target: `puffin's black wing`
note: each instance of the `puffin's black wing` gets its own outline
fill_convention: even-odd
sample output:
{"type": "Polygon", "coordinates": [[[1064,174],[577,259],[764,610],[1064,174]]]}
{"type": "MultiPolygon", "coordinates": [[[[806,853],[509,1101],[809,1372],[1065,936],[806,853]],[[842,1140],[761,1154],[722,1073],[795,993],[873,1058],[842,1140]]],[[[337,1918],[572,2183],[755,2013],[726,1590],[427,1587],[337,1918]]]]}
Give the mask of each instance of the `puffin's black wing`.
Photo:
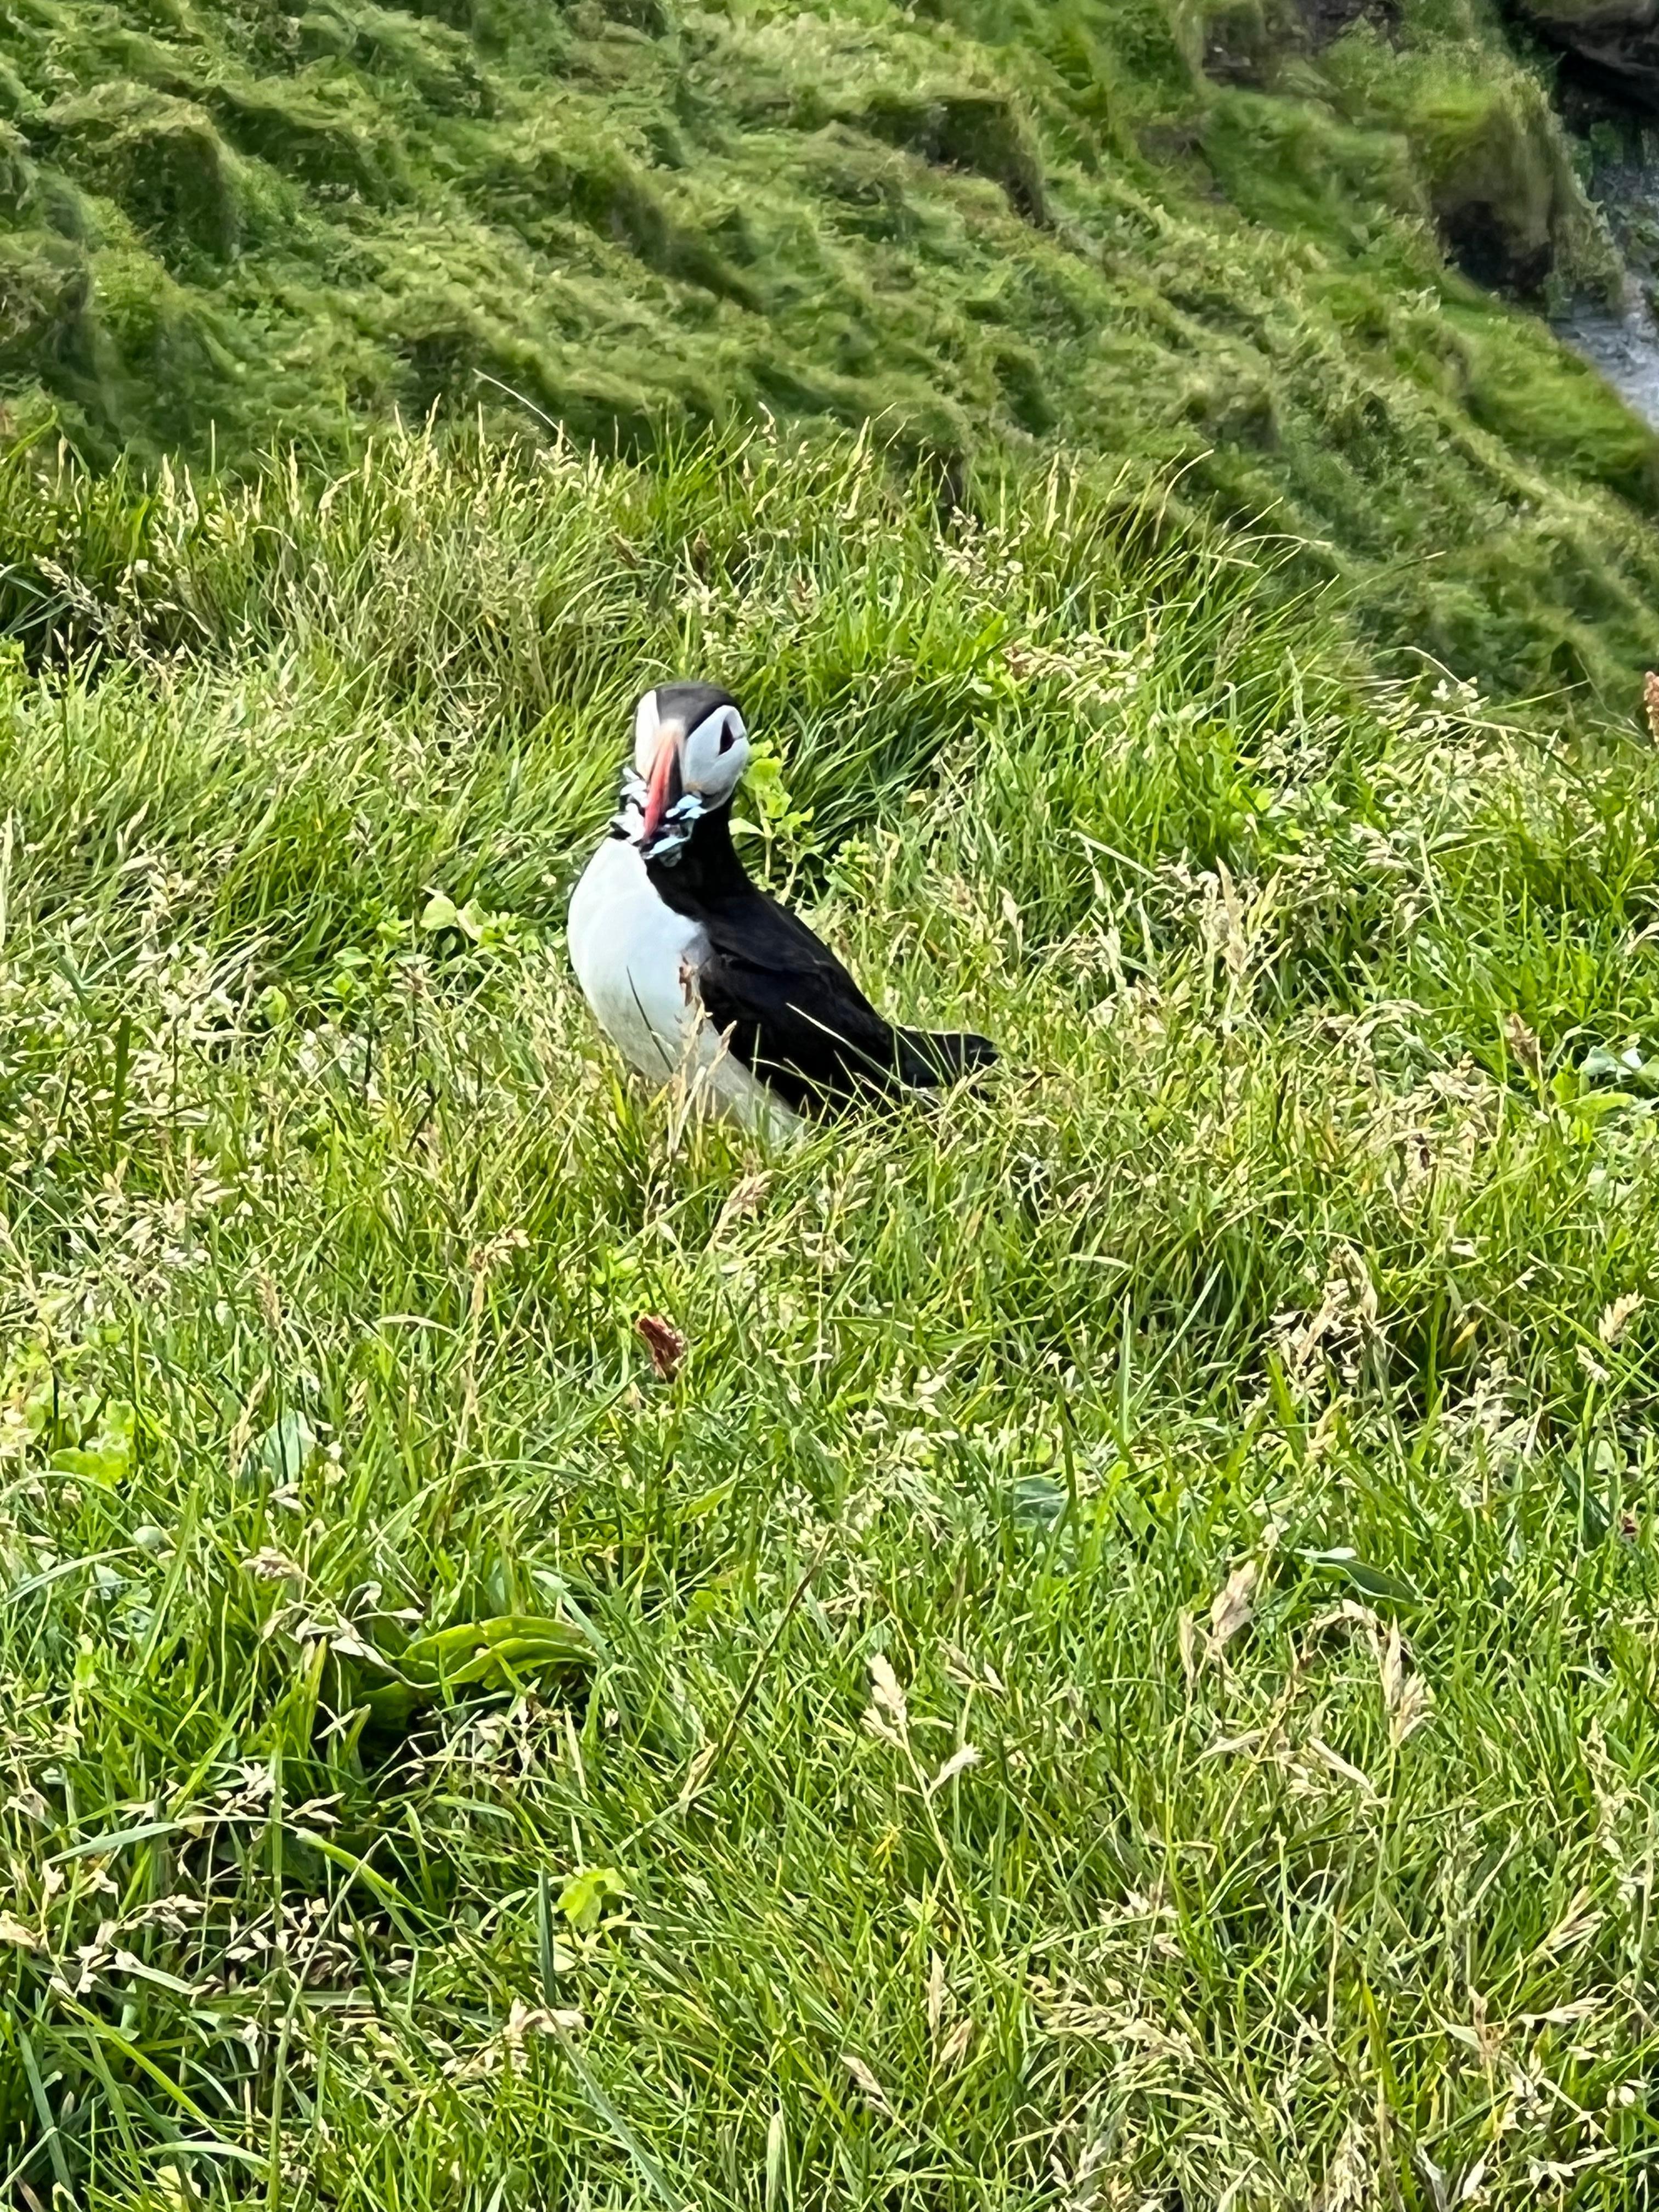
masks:
{"type": "Polygon", "coordinates": [[[747,896],[725,902],[702,915],[708,949],[699,966],[698,982],[704,1009],[718,1030],[730,1032],[730,1049],[791,1107],[869,1092],[936,1085],[996,1057],[985,1039],[929,1036],[896,1029],[880,1016],[840,962],[793,913],[751,887],[747,896]]]}

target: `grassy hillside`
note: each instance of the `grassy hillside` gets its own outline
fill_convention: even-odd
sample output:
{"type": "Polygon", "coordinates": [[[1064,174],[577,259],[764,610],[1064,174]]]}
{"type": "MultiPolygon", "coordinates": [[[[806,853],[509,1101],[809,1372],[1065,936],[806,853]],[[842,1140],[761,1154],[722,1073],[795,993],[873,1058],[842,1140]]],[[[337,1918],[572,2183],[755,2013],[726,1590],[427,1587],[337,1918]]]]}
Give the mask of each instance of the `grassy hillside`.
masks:
{"type": "Polygon", "coordinates": [[[1302,573],[1341,579],[1376,639],[1515,693],[1595,681],[1625,712],[1659,622],[1655,440],[1495,285],[1529,301],[1609,279],[1608,252],[1536,81],[1474,0],[1362,9],[1244,0],[1203,12],[1154,0],[790,0],[696,8],[681,0],[450,0],[414,11],[328,0],[291,15],[263,0],[4,0],[0,9],[0,387],[19,431],[49,408],[92,459],[169,450],[238,465],[281,437],[340,453],[371,423],[440,408],[637,452],[734,413],[880,424],[957,488],[971,456],[1054,442],[1122,456],[1218,514],[1280,531],[1300,543],[1302,573]]]}
{"type": "Polygon", "coordinates": [[[1010,481],[994,520],[939,527],[932,480],[899,488],[867,443],[701,449],[651,468],[405,437],[325,485],[268,472],[239,494],[162,486],[136,537],[121,486],[0,474],[0,528],[37,546],[90,654],[71,668],[0,662],[0,1274],[7,1351],[0,1428],[0,2169],[31,2207],[65,2187],[90,2206],[915,2208],[1632,2206],[1654,2158],[1655,1479],[1658,762],[1645,744],[1541,746],[1473,706],[1376,684],[1261,550],[1202,539],[1107,478],[1055,467],[1010,481]],[[895,1011],[994,1033],[1006,1072],[940,1109],[872,1116],[768,1158],[623,1091],[572,991],[559,938],[562,895],[604,814],[634,685],[687,666],[718,670],[769,744],[750,841],[895,1011]],[[634,1328],[665,1315],[690,1348],[659,1380],[634,1328]]]}

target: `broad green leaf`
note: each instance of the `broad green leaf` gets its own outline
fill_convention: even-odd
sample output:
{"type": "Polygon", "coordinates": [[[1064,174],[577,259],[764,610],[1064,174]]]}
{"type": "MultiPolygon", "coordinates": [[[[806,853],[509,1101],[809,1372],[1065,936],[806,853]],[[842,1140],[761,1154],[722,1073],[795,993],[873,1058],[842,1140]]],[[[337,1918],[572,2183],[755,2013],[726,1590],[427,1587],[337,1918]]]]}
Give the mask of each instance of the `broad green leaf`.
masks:
{"type": "Polygon", "coordinates": [[[582,1868],[565,1881],[557,1900],[557,1909],[569,1925],[580,1933],[588,1933],[597,1927],[608,1905],[624,1903],[631,1893],[620,1873],[609,1867],[582,1868]]]}

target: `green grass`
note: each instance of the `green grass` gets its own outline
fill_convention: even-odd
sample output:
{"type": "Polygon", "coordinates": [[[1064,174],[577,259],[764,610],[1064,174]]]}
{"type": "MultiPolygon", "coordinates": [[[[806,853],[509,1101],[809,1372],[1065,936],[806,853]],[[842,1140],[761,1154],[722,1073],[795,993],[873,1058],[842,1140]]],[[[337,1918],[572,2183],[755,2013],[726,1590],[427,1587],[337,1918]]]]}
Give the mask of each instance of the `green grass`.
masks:
{"type": "Polygon", "coordinates": [[[330,0],[288,14],[259,0],[0,0],[0,440],[53,424],[96,464],[180,455],[246,471],[290,441],[340,466],[376,427],[487,410],[497,432],[570,437],[634,457],[759,416],[853,428],[874,420],[884,442],[957,484],[977,465],[1063,447],[1133,461],[1212,515],[1297,540],[1299,580],[1335,579],[1398,668],[1422,652],[1510,697],[1595,691],[1623,713],[1659,630],[1659,444],[1607,386],[1565,353],[1533,307],[1613,281],[1613,259],[1537,71],[1474,0],[1409,0],[1391,41],[1362,25],[1317,52],[1295,7],[1192,8],[1168,0],[434,0],[414,10],[330,0]],[[1474,240],[1528,307],[1479,290],[1448,264],[1474,240]],[[1245,82],[1218,82],[1215,39],[1243,58],[1245,82]]]}
{"type": "Polygon", "coordinates": [[[10,458],[0,512],[74,657],[24,624],[0,672],[0,1281],[7,1362],[0,1418],[0,2177],[20,2203],[102,2206],[1066,2208],[1643,2203],[1654,2149],[1656,1064],[1659,1057],[1659,762],[1633,738],[1511,732],[1466,691],[1377,683],[1328,605],[1284,588],[1284,549],[1215,538],[1089,468],[1017,471],[949,523],[869,442],[694,444],[651,467],[398,435],[338,480],[131,490],[10,458]],[[564,894],[605,815],[635,687],[692,668],[732,684],[769,748],[751,845],[895,1012],[994,1034],[1004,1070],[937,1109],[863,1117],[767,1156],[627,1089],[574,992],[560,938],[564,894]],[[663,1314],[690,1344],[677,1378],[655,1377],[634,1325],[663,1314]],[[432,892],[472,908],[471,931],[422,926],[432,892]]]}

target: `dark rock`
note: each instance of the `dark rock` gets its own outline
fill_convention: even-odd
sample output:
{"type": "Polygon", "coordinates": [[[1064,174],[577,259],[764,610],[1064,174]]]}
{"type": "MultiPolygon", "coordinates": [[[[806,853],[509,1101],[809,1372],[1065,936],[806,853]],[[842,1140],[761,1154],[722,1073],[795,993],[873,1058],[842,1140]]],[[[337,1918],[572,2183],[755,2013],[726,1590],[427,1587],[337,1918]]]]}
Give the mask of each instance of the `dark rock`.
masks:
{"type": "Polygon", "coordinates": [[[1297,6],[1313,51],[1321,52],[1357,25],[1367,22],[1391,41],[1398,35],[1403,15],[1402,0],[1297,0],[1297,6]]]}
{"type": "Polygon", "coordinates": [[[1441,227],[1448,257],[1469,279],[1487,289],[1523,295],[1536,294],[1549,276],[1554,258],[1551,239],[1516,232],[1505,210],[1489,201],[1475,200],[1443,216],[1441,227]]]}
{"type": "Polygon", "coordinates": [[[1268,21],[1261,8],[1250,0],[1238,0],[1238,3],[1224,6],[1206,17],[1202,56],[1202,71],[1212,82],[1258,89],[1267,88],[1276,63],[1288,49],[1293,51],[1302,41],[1293,32],[1287,40],[1283,28],[1268,21]]]}
{"type": "Polygon", "coordinates": [[[1574,5],[1571,0],[1512,0],[1513,12],[1541,38],[1569,56],[1577,67],[1626,101],[1659,112],[1659,0],[1600,0],[1600,4],[1574,5]]]}
{"type": "Polygon", "coordinates": [[[1211,81],[1257,89],[1269,89],[1286,58],[1300,54],[1319,53],[1358,24],[1368,24],[1393,43],[1401,22],[1402,0],[1221,0],[1206,13],[1201,68],[1211,81]]]}
{"type": "Polygon", "coordinates": [[[1431,207],[1449,258],[1472,280],[1486,289],[1526,299],[1536,295],[1552,274],[1582,215],[1581,195],[1545,104],[1504,86],[1486,94],[1460,86],[1420,104],[1408,125],[1427,184],[1431,207]]]}

